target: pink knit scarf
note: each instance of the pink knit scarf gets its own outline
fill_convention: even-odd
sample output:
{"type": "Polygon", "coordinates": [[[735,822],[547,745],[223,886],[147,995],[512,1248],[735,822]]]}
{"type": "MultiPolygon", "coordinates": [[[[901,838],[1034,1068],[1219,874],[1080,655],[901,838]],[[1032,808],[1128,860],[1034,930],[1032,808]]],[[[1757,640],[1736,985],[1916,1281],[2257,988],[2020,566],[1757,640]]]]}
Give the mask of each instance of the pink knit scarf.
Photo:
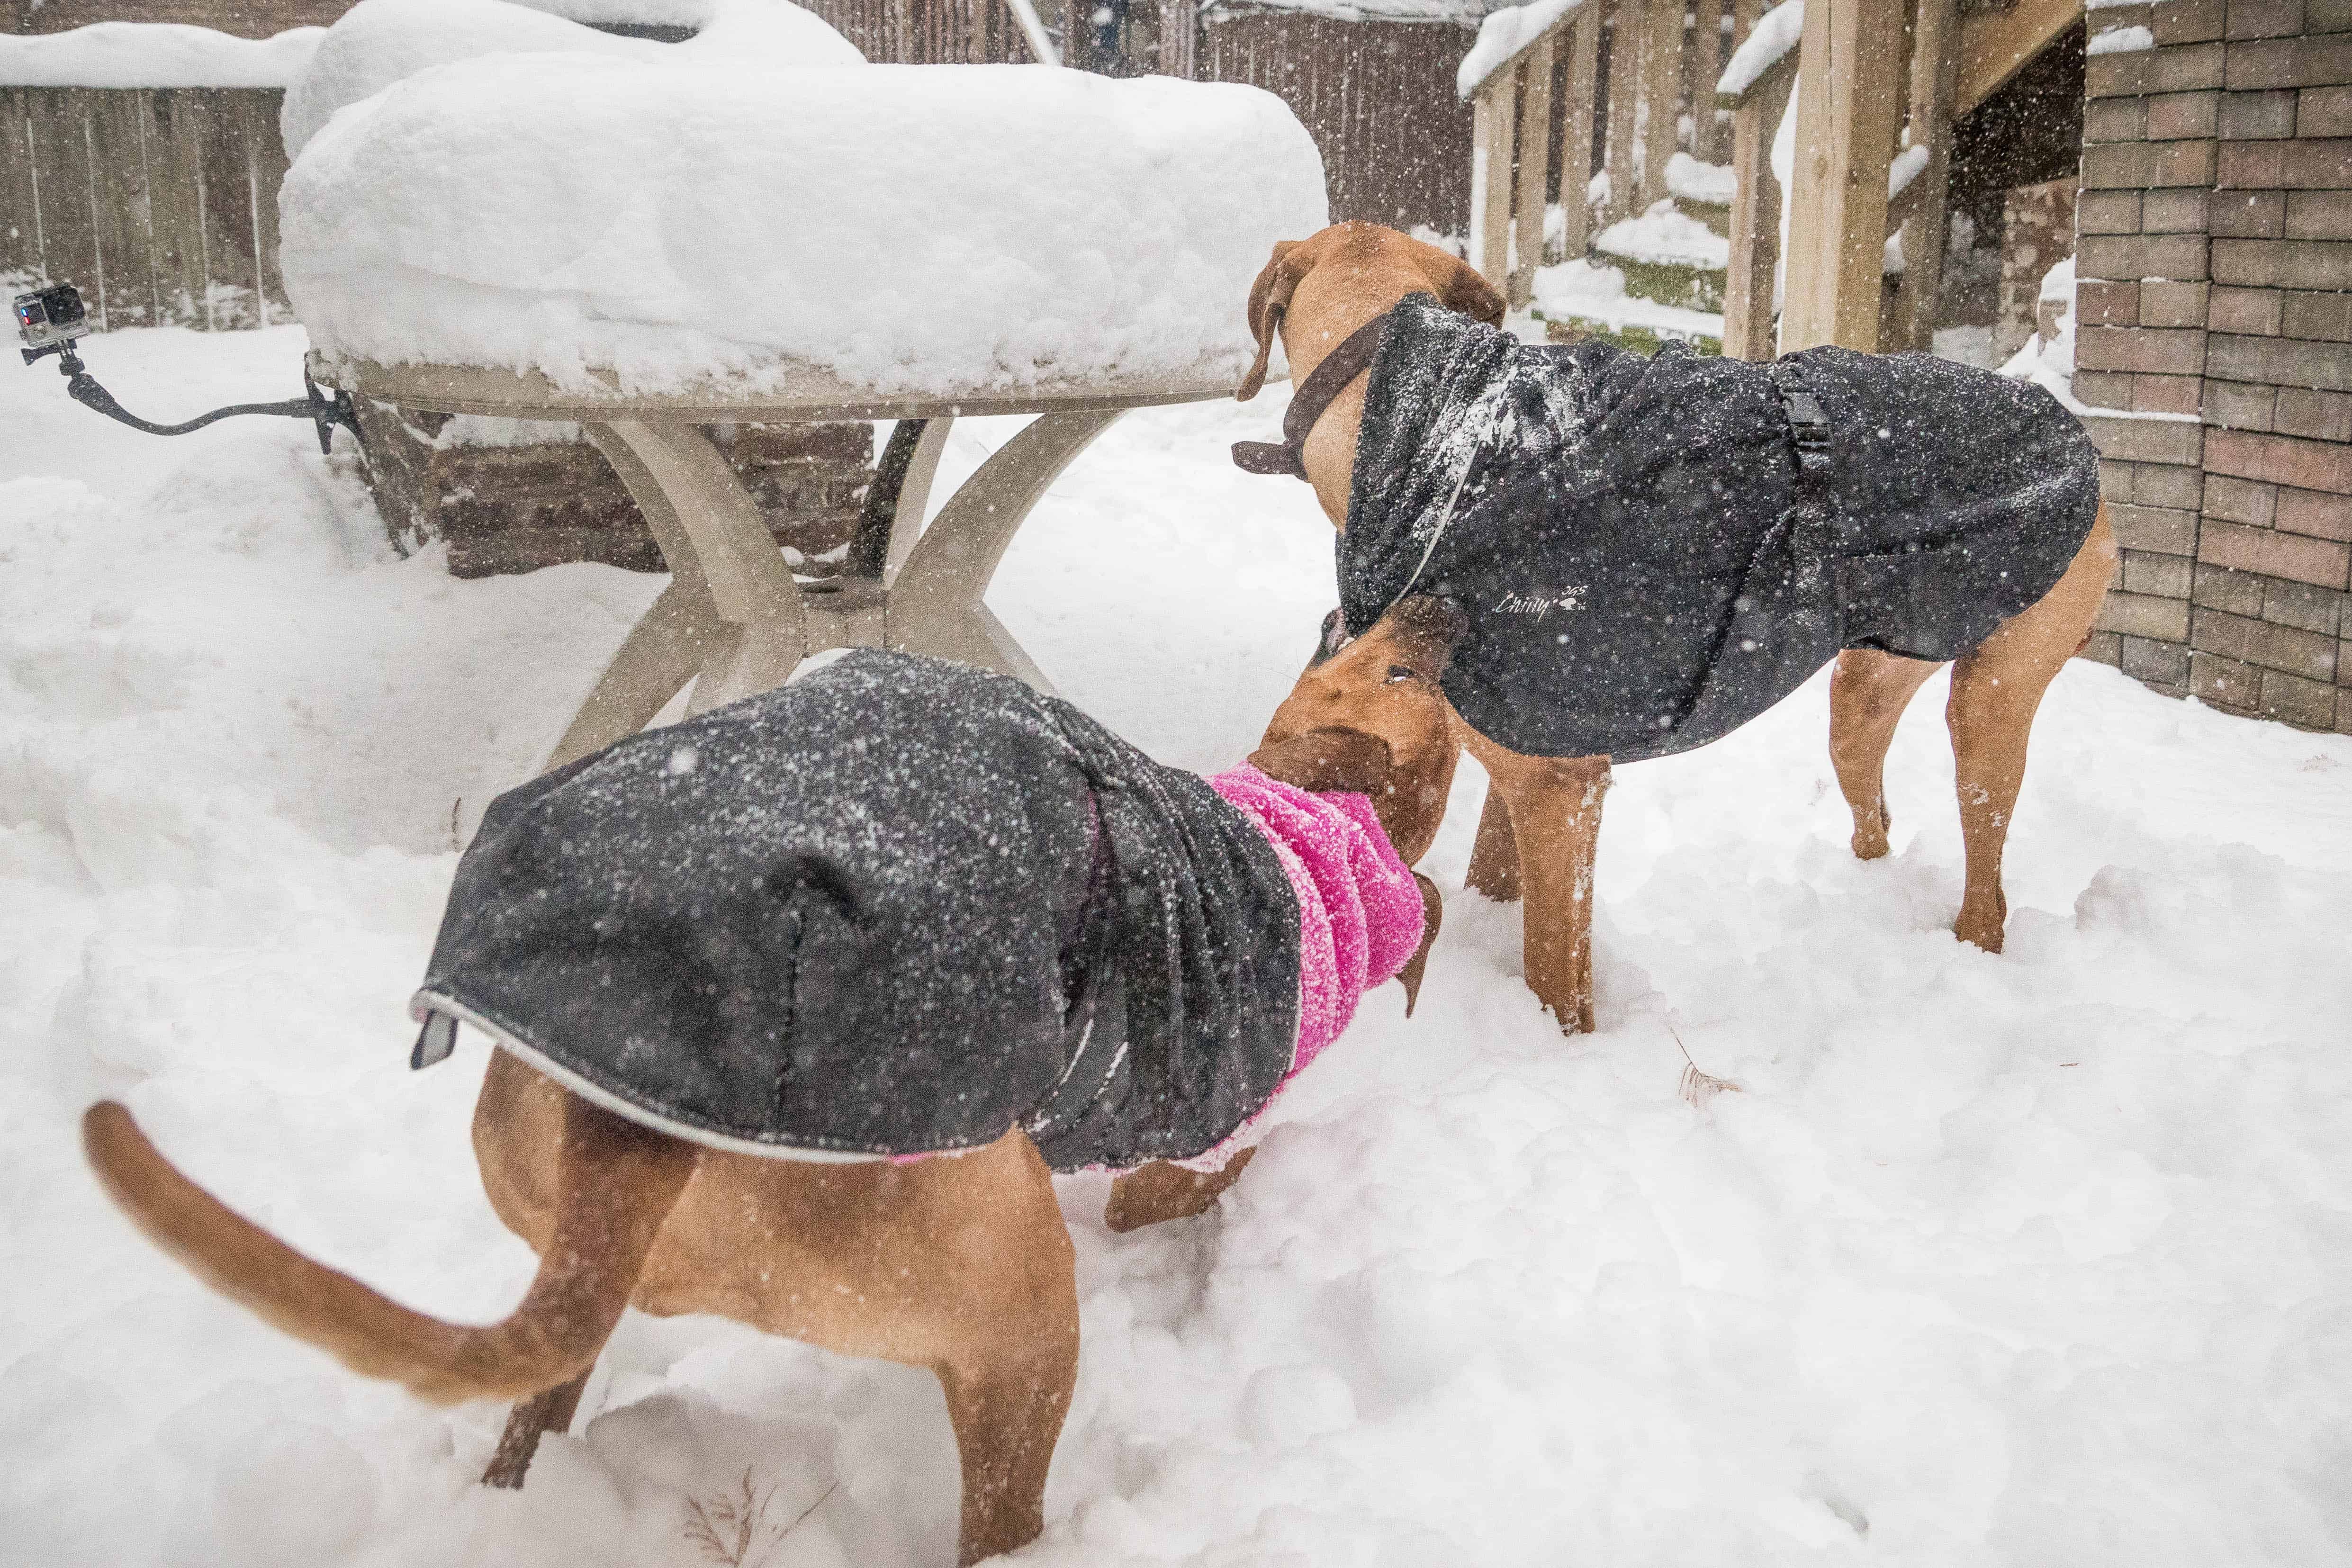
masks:
{"type": "Polygon", "coordinates": [[[1312,793],[1278,781],[1245,763],[1208,780],[1218,795],[1252,819],[1271,844],[1289,878],[1299,909],[1300,1001],[1298,1036],[1286,1085],[1346,1028],[1363,993],[1396,975],[1418,948],[1425,918],[1419,887],[1388,839],[1367,796],[1350,793],[1312,793]]]}
{"type": "MultiPolygon", "coordinates": [[[[1425,921],[1422,896],[1411,872],[1396,854],[1367,795],[1349,793],[1312,793],[1281,782],[1245,763],[1207,780],[1215,793],[1247,816],[1272,846],[1288,878],[1298,906],[1300,985],[1297,1033],[1290,1068],[1255,1115],[1213,1150],[1174,1163],[1201,1171],[1219,1171],[1240,1151],[1248,1133],[1286,1086],[1347,1027],[1364,992],[1395,976],[1419,948],[1425,921]]],[[[919,1153],[892,1156],[894,1163],[930,1157],[919,1153]]]]}

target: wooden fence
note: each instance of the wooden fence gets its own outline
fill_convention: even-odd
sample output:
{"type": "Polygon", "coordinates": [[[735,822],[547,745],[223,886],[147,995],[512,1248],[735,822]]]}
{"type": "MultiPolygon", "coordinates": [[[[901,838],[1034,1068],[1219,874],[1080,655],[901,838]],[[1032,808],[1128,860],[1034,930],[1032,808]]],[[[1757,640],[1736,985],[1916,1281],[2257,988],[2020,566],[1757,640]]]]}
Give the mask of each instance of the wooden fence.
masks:
{"type": "Polygon", "coordinates": [[[279,89],[0,88],[0,274],[16,281],[70,281],[79,286],[100,329],[170,323],[216,331],[292,320],[278,266],[278,187],[288,165],[278,130],[279,89]]]}
{"type": "Polygon", "coordinates": [[[1314,137],[1323,156],[1331,216],[1404,227],[1425,224],[1442,232],[1459,233],[1468,219],[1471,111],[1455,92],[1454,73],[1475,34],[1455,25],[1374,20],[1344,21],[1313,14],[1269,11],[1214,18],[1201,29],[1198,74],[1204,79],[1257,85],[1285,100],[1314,137]]]}
{"type": "Polygon", "coordinates": [[[1032,57],[1008,6],[1001,0],[803,0],[805,5],[874,61],[894,63],[1026,63],[1032,57]]]}

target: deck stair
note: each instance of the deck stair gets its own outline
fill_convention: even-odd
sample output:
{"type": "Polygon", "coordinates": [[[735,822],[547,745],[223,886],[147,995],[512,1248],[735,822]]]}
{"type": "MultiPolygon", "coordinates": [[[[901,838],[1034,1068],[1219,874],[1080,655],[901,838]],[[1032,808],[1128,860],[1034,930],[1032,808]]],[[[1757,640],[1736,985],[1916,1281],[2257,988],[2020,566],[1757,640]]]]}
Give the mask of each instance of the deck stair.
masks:
{"type": "Polygon", "coordinates": [[[2083,14],[2083,0],[1784,0],[1769,11],[1761,0],[1534,0],[1488,16],[1456,79],[1475,115],[1470,260],[1553,338],[1606,335],[1645,351],[1670,338],[1748,359],[1831,342],[1865,350],[1927,347],[1940,285],[1952,126],[2083,14]],[[1788,225],[1769,150],[1793,93],[1799,98],[1788,225]]]}

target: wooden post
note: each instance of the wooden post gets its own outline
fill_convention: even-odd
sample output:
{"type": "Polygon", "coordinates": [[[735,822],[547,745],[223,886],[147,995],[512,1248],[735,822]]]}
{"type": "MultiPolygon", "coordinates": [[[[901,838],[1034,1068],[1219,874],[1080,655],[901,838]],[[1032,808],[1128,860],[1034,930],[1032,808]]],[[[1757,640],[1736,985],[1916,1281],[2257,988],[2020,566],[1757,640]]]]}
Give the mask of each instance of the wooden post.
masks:
{"type": "Polygon", "coordinates": [[[1609,195],[1598,219],[1603,226],[1638,209],[1638,154],[1642,0],[1609,0],[1610,57],[1604,153],[1609,195]]]}
{"type": "Polygon", "coordinates": [[[1795,62],[1784,60],[1750,87],[1734,112],[1733,166],[1736,183],[1730,222],[1730,257],[1726,292],[1724,353],[1727,357],[1761,362],[1775,357],[1774,283],[1780,255],[1780,191],[1769,167],[1769,150],[1796,79],[1795,62]]]}
{"type": "Polygon", "coordinates": [[[152,112],[147,154],[152,175],[150,209],[157,268],[164,296],[164,318],[169,323],[198,328],[211,326],[209,245],[205,222],[205,161],[200,117],[193,105],[203,89],[157,89],[147,96],[152,112]]]}
{"type": "Polygon", "coordinates": [[[1685,31],[1683,20],[1685,0],[1644,0],[1639,73],[1641,105],[1639,126],[1639,194],[1633,210],[1640,213],[1667,196],[1666,165],[1675,151],[1685,31]]]}
{"type": "Polygon", "coordinates": [[[1601,0],[1583,0],[1583,5],[1570,16],[1570,65],[1567,80],[1562,155],[1556,190],[1565,220],[1564,256],[1571,260],[1585,255],[1589,249],[1591,214],[1588,195],[1591,174],[1591,144],[1596,102],[1598,47],[1601,25],[1601,0]]]}
{"type": "MultiPolygon", "coordinates": [[[[96,216],[98,197],[92,186],[85,114],[90,89],[26,92],[26,123],[37,189],[41,256],[48,282],[72,281],[83,290],[98,330],[105,330],[105,277],[96,216]]],[[[11,214],[11,220],[21,224],[26,219],[11,214]]]]}
{"type": "Polygon", "coordinates": [[[1185,79],[1194,79],[1196,72],[1197,0],[1161,0],[1160,10],[1160,67],[1161,74],[1185,79]]]}
{"type": "Polygon", "coordinates": [[[1531,300],[1533,274],[1543,259],[1543,233],[1547,194],[1551,189],[1548,163],[1553,94],[1554,34],[1548,33],[1525,51],[1525,80],[1519,97],[1517,121],[1518,161],[1515,227],[1517,254],[1506,294],[1513,308],[1526,307],[1531,300]]]}
{"type": "Polygon", "coordinates": [[[2011,0],[2007,7],[1973,9],[1959,25],[1958,46],[1960,58],[1953,99],[1955,119],[1975,108],[2067,28],[2084,16],[2081,0],[2011,0]]]}
{"type": "Polygon", "coordinates": [[[1895,330],[1889,349],[1928,351],[1940,316],[1940,290],[1945,246],[1949,153],[1953,133],[1952,97],[1957,79],[1958,16],[1956,0],[1918,0],[1908,121],[1911,144],[1927,148],[1928,162],[1904,194],[1912,212],[1901,229],[1905,265],[1895,304],[1895,330]]]}
{"type": "Polygon", "coordinates": [[[1508,69],[1495,72],[1474,95],[1473,163],[1469,258],[1474,267],[1492,284],[1504,288],[1508,280],[1507,252],[1511,206],[1511,166],[1516,100],[1516,75],[1508,69]]]}
{"type": "Polygon", "coordinates": [[[7,216],[0,224],[0,272],[21,272],[33,281],[46,281],[49,276],[43,259],[38,218],[39,205],[36,184],[36,159],[32,143],[27,100],[37,90],[0,85],[0,213],[7,216]]]}
{"type": "Polygon", "coordinates": [[[1903,0],[1808,0],[1801,47],[1799,114],[1780,349],[1785,353],[1832,342],[1866,353],[1877,350],[1887,208],[1886,183],[1895,126],[1903,0]]]}

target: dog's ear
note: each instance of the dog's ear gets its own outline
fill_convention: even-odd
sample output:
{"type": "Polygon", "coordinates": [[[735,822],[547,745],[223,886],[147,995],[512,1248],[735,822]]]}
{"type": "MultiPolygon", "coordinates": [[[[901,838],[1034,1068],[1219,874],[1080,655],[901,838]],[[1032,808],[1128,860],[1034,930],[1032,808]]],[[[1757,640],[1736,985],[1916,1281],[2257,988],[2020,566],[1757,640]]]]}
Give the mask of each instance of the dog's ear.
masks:
{"type": "Polygon", "coordinates": [[[1406,1017],[1411,1018],[1416,1005],[1428,956],[1440,930],[1443,915],[1442,899],[1438,889],[1430,879],[1416,871],[1412,873],[1422,898],[1424,918],[1423,931],[1416,950],[1397,975],[1406,992],[1406,1017]]]}
{"type": "Polygon", "coordinates": [[[1253,283],[1247,304],[1247,321],[1256,342],[1255,360],[1235,394],[1236,401],[1249,401],[1262,390],[1268,369],[1275,336],[1300,279],[1312,265],[1298,258],[1304,242],[1281,241],[1275,244],[1270,259],[1253,283]]]}
{"type": "Polygon", "coordinates": [[[1339,652],[1350,640],[1346,633],[1342,609],[1335,608],[1327,615],[1322,624],[1316,650],[1307,668],[1319,666],[1339,652]]]}
{"type": "Polygon", "coordinates": [[[1432,680],[1442,679],[1460,641],[1469,628],[1468,616],[1454,600],[1430,595],[1414,595],[1398,602],[1383,616],[1381,625],[1395,637],[1397,650],[1418,667],[1418,673],[1432,680]]]}
{"type": "Polygon", "coordinates": [[[1506,299],[1479,272],[1462,261],[1454,260],[1439,297],[1443,305],[1489,325],[1499,327],[1503,324],[1507,308],[1506,299]]]}
{"type": "Polygon", "coordinates": [[[1319,729],[1259,748],[1247,761],[1270,777],[1307,791],[1342,791],[1372,795],[1385,786],[1393,764],[1388,742],[1377,736],[1354,729],[1319,729]]]}

